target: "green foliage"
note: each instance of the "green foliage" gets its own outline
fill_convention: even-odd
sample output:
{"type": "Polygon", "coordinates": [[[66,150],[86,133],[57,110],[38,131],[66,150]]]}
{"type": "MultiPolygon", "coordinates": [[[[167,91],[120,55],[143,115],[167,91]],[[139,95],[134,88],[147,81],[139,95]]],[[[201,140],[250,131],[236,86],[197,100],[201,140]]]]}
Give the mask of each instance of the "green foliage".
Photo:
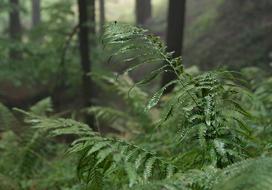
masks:
{"type": "MultiPolygon", "coordinates": [[[[110,23],[106,28],[103,43],[107,46],[111,46],[115,51],[112,56],[111,59],[117,56],[121,58],[126,62],[136,61],[137,62],[124,72],[130,72],[138,68],[143,65],[153,63],[157,63],[163,61],[167,61],[171,65],[177,69],[177,71],[182,71],[179,58],[175,59],[171,59],[171,53],[166,53],[166,47],[159,38],[153,35],[147,35],[147,30],[135,27],[125,24],[110,23]]],[[[146,84],[155,78],[165,70],[169,65],[165,65],[153,71],[147,76],[136,84],[141,85],[146,84]]]]}
{"type": "MultiPolygon", "coordinates": [[[[113,23],[108,26],[109,28],[105,35],[105,42],[109,45],[113,45],[116,50],[115,56],[125,56],[125,60],[132,59],[141,58],[136,66],[146,63],[151,63],[154,59],[163,61],[169,64],[163,65],[135,85],[144,84],[149,82],[162,72],[167,72],[171,71],[175,73],[178,79],[171,82],[162,88],[153,95],[147,104],[146,109],[149,110],[157,105],[163,93],[167,86],[174,84],[178,86],[170,99],[165,104],[161,118],[160,124],[171,123],[171,119],[177,125],[181,125],[180,130],[183,131],[181,138],[182,143],[190,144],[189,148],[184,147],[183,156],[189,156],[193,163],[192,165],[198,164],[201,166],[208,163],[223,167],[242,158],[247,156],[245,150],[245,140],[249,138],[250,134],[250,130],[244,121],[250,114],[245,111],[239,104],[239,91],[245,91],[235,83],[235,81],[230,72],[222,71],[209,72],[193,77],[183,71],[180,58],[171,59],[171,54],[164,52],[166,48],[159,39],[151,35],[145,35],[146,31],[126,25],[113,23]],[[177,124],[177,116],[179,119],[177,124]]],[[[129,70],[136,69],[133,65],[129,70]]]]}
{"type": "Polygon", "coordinates": [[[10,129],[11,127],[16,125],[17,124],[17,120],[16,119],[9,109],[4,105],[0,103],[0,131],[10,129]]]}
{"type": "Polygon", "coordinates": [[[237,163],[232,166],[230,166],[223,170],[222,174],[219,175],[219,179],[221,179],[214,189],[232,190],[233,189],[251,189],[258,190],[265,189],[269,190],[271,189],[272,179],[271,172],[272,162],[271,158],[260,158],[256,160],[247,160],[240,163],[237,163]]]}
{"type": "MultiPolygon", "coordinates": [[[[64,80],[67,85],[74,85],[75,82],[79,81],[78,75],[80,74],[80,69],[77,56],[70,56],[71,54],[66,53],[64,58],[62,58],[64,51],[70,51],[75,49],[75,44],[76,44],[74,36],[71,40],[70,45],[67,50],[65,48],[65,44],[69,35],[71,32],[70,26],[74,24],[75,19],[72,9],[74,2],[70,0],[64,2],[58,1],[42,2],[42,21],[37,27],[24,26],[26,20],[26,24],[30,23],[27,18],[31,18],[28,14],[26,19],[24,13],[30,11],[31,3],[29,2],[20,1],[20,14],[23,26],[22,41],[18,41],[11,39],[6,35],[1,36],[0,43],[0,52],[1,58],[0,65],[1,81],[7,82],[14,84],[16,87],[24,85],[27,87],[34,86],[38,88],[45,88],[51,91],[57,81],[64,80]],[[10,48],[20,52],[23,57],[19,60],[15,60],[10,58],[8,53],[10,48]],[[62,78],[56,75],[62,73],[62,78]],[[64,65],[62,65],[62,59],[64,59],[64,65]],[[69,74],[69,78],[64,76],[69,74]]],[[[4,11],[7,16],[9,11],[4,11]]],[[[31,88],[32,91],[36,90],[31,88]]],[[[3,28],[6,28],[4,24],[3,28]]]]}
{"type": "MultiPolygon", "coordinates": [[[[87,125],[81,122],[65,118],[59,118],[54,114],[51,99],[46,99],[39,102],[27,111],[17,110],[25,115],[24,125],[29,128],[23,134],[17,135],[9,130],[1,134],[0,149],[4,156],[0,161],[0,187],[13,187],[23,189],[62,189],[121,190],[134,189],[138,190],[153,189],[180,190],[261,189],[270,189],[271,183],[271,131],[267,129],[271,125],[270,112],[271,104],[270,81],[247,79],[251,84],[251,92],[241,86],[241,80],[236,78],[233,72],[219,70],[207,72],[195,72],[192,76],[183,69],[180,58],[172,58],[172,54],[165,52],[166,48],[158,38],[146,33],[143,29],[123,24],[112,23],[107,26],[105,34],[104,44],[116,51],[111,59],[123,60],[128,63],[133,59],[133,64],[122,74],[116,77],[101,76],[93,75],[98,83],[105,89],[116,93],[124,101],[125,109],[114,104],[106,107],[96,106],[84,109],[88,113],[96,115],[96,120],[105,122],[111,127],[119,130],[116,134],[102,133],[93,130],[87,125]],[[148,84],[163,72],[174,72],[178,78],[150,95],[141,89],[141,85],[148,84]],[[133,82],[128,74],[144,64],[152,64],[156,62],[168,63],[161,66],[139,81],[133,82]],[[171,84],[177,85],[171,95],[163,96],[164,89],[171,84]],[[62,144],[60,139],[69,137],[73,139],[69,147],[62,144]],[[67,150],[63,156],[63,149],[67,150]]],[[[8,113],[6,108],[2,110],[3,114],[8,113]]]]}
{"type": "MultiPolygon", "coordinates": [[[[152,179],[160,179],[170,177],[178,170],[175,167],[154,153],[137,146],[121,140],[102,137],[98,134],[92,131],[87,125],[68,119],[49,119],[38,117],[31,114],[27,114],[32,118],[28,121],[33,123],[35,128],[41,129],[43,131],[48,131],[51,136],[65,135],[70,134],[75,134],[79,136],[79,138],[73,142],[71,147],[68,149],[68,153],[76,153],[80,155],[78,167],[78,177],[92,188],[101,189],[103,177],[107,177],[112,175],[115,173],[123,172],[127,173],[128,179],[131,186],[136,183],[152,179]]],[[[125,179],[125,176],[121,177],[125,179]]]]}
{"type": "MultiPolygon", "coordinates": [[[[10,128],[5,129],[5,131],[0,133],[0,152],[1,156],[0,163],[0,189],[12,189],[16,190],[27,189],[31,189],[35,187],[35,189],[41,189],[49,188],[54,190],[70,188],[73,189],[77,189],[81,186],[73,174],[76,170],[76,166],[70,166],[71,162],[74,162],[78,159],[72,158],[67,159],[62,157],[63,151],[67,146],[55,144],[48,136],[46,131],[30,128],[28,124],[30,118],[28,115],[25,119],[26,123],[22,132],[18,134],[14,133],[10,128]],[[71,175],[66,175],[70,173],[71,175]]],[[[48,98],[39,102],[29,109],[36,114],[41,114],[42,116],[46,116],[45,114],[48,110],[52,110],[51,100],[48,98]]],[[[9,112],[13,118],[13,113],[9,112]]],[[[1,113],[4,114],[3,110],[1,113]]]]}
{"type": "Polygon", "coordinates": [[[250,98],[246,96],[243,97],[245,103],[246,102],[247,109],[251,111],[251,112],[255,117],[254,121],[251,122],[254,127],[255,131],[255,137],[260,143],[262,147],[259,151],[259,155],[271,155],[271,127],[271,111],[272,106],[271,101],[271,86],[272,88],[271,78],[268,73],[259,69],[254,67],[249,67],[251,68],[246,68],[241,71],[244,73],[245,80],[249,81],[250,87],[252,92],[250,98]],[[260,73],[259,77],[254,77],[254,73],[260,73]]]}
{"type": "Polygon", "coordinates": [[[137,87],[130,77],[126,74],[114,78],[107,76],[103,76],[93,75],[98,83],[105,91],[112,92],[118,95],[122,99],[126,106],[126,111],[122,110],[118,111],[118,108],[102,107],[97,107],[95,106],[87,109],[87,112],[93,114],[97,117],[98,121],[101,120],[111,125],[111,127],[124,132],[130,130],[134,130],[135,132],[139,130],[143,130],[145,131],[150,130],[151,125],[152,121],[151,116],[143,111],[145,108],[145,104],[147,100],[148,96],[146,92],[137,87]]]}
{"type": "Polygon", "coordinates": [[[35,114],[39,115],[43,115],[45,116],[48,112],[52,112],[53,110],[52,100],[49,98],[45,98],[47,99],[44,99],[38,102],[30,108],[30,111],[35,114]]]}
{"type": "MultiPolygon", "coordinates": [[[[23,146],[23,147],[18,154],[19,154],[21,159],[18,161],[17,166],[15,173],[19,174],[19,178],[22,176],[26,175],[26,177],[28,177],[34,174],[35,172],[39,167],[38,167],[44,154],[48,153],[47,150],[48,143],[50,143],[46,137],[46,133],[44,131],[29,129],[25,134],[21,135],[21,142],[20,142],[23,146]]],[[[47,111],[53,111],[51,100],[50,98],[46,98],[46,99],[40,101],[31,107],[30,110],[33,113],[40,115],[45,115],[47,111]]],[[[27,121],[30,118],[26,118],[27,121]]]]}

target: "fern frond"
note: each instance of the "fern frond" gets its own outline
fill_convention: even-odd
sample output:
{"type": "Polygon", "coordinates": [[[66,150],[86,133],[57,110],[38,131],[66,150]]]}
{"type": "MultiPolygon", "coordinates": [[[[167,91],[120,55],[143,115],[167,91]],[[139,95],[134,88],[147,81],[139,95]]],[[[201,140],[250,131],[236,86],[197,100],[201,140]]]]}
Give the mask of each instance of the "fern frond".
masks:
{"type": "Polygon", "coordinates": [[[140,65],[154,63],[168,62],[169,65],[164,65],[153,71],[136,84],[144,84],[148,83],[162,73],[169,69],[171,64],[174,67],[181,68],[180,59],[171,59],[172,53],[166,53],[166,47],[159,38],[153,35],[147,35],[147,30],[142,29],[137,27],[126,24],[115,23],[111,23],[107,25],[105,34],[104,39],[104,43],[106,46],[114,48],[116,50],[112,57],[116,56],[120,57],[126,62],[128,59],[129,61],[134,60],[135,64],[127,70],[127,72],[137,69],[140,65]]]}
{"type": "Polygon", "coordinates": [[[107,76],[103,76],[93,75],[95,80],[106,90],[111,89],[117,94],[121,96],[132,108],[133,109],[138,109],[144,105],[147,99],[147,93],[135,86],[134,82],[132,80],[127,74],[123,74],[117,78],[107,76]]]}
{"type": "Polygon", "coordinates": [[[17,125],[18,123],[17,119],[16,119],[11,111],[4,105],[0,103],[0,132],[3,131],[8,130],[17,125]]]}
{"type": "Polygon", "coordinates": [[[166,122],[165,125],[177,125],[171,123],[171,119],[174,122],[181,120],[182,131],[187,131],[181,138],[181,142],[188,144],[188,149],[184,146],[185,156],[187,151],[190,152],[193,150],[200,153],[198,154],[206,156],[201,158],[207,161],[201,163],[212,163],[217,165],[217,167],[223,167],[230,164],[234,161],[238,161],[247,156],[245,150],[246,143],[245,139],[250,139],[251,129],[244,121],[250,119],[251,115],[246,111],[242,107],[238,102],[241,96],[237,92],[240,88],[239,86],[234,84],[230,76],[230,73],[218,71],[216,72],[209,72],[193,77],[188,78],[183,81],[184,86],[177,86],[176,92],[167,104],[165,112],[167,116],[163,116],[162,122],[166,122]],[[233,83],[233,85],[229,86],[229,82],[233,83]],[[209,156],[207,158],[207,152],[209,156]]]}
{"type": "MultiPolygon", "coordinates": [[[[200,160],[198,156],[209,154],[210,156],[203,158],[205,163],[212,163],[217,165],[217,167],[223,167],[241,159],[247,157],[246,150],[246,140],[250,139],[251,133],[250,129],[244,121],[250,119],[251,115],[238,103],[240,100],[239,92],[246,91],[236,83],[236,78],[232,76],[232,72],[222,71],[207,72],[195,76],[191,76],[184,72],[181,63],[181,58],[172,58],[171,53],[167,53],[164,44],[157,38],[146,34],[147,30],[124,24],[112,23],[108,25],[105,37],[105,44],[112,47],[117,51],[113,56],[118,56],[123,59],[136,59],[140,61],[136,65],[143,63],[150,63],[148,60],[153,57],[167,64],[155,70],[146,78],[135,84],[146,84],[163,72],[171,71],[177,76],[177,80],[172,81],[155,93],[147,104],[146,109],[148,110],[156,106],[159,102],[164,91],[169,85],[176,84],[176,88],[175,92],[168,103],[160,124],[164,123],[171,118],[175,126],[177,120],[181,120],[182,131],[188,131],[181,139],[188,142],[188,147],[184,147],[184,155],[188,151],[198,152],[197,158],[200,160]],[[136,56],[140,55],[141,59],[136,56]]],[[[129,68],[136,69],[135,65],[133,65],[129,68]]]]}
{"type": "Polygon", "coordinates": [[[106,121],[111,124],[115,122],[119,119],[129,119],[129,115],[125,114],[125,113],[109,107],[104,107],[94,106],[90,108],[89,108],[86,110],[87,112],[95,115],[97,119],[102,119],[100,120],[106,121]]]}
{"type": "Polygon", "coordinates": [[[17,163],[15,169],[15,175],[19,178],[30,177],[36,173],[37,172],[37,168],[39,167],[43,160],[43,154],[46,153],[46,143],[50,142],[48,140],[47,142],[46,134],[40,131],[28,131],[23,137],[24,140],[21,142],[19,142],[23,145],[18,155],[20,155],[20,158],[17,163]]]}
{"type": "Polygon", "coordinates": [[[214,189],[217,190],[217,189],[228,190],[237,189],[260,190],[267,189],[267,190],[271,189],[272,185],[272,177],[271,173],[272,167],[272,159],[270,158],[260,158],[256,159],[252,159],[243,161],[230,166],[224,169],[218,177],[219,181],[217,185],[215,185],[214,189]]]}
{"type": "MultiPolygon", "coordinates": [[[[17,177],[21,178],[25,177],[29,177],[36,173],[37,173],[37,169],[41,164],[44,160],[44,156],[47,152],[47,147],[49,144],[49,138],[47,138],[48,134],[46,130],[39,130],[27,129],[26,132],[21,135],[20,140],[21,148],[18,154],[19,156],[20,154],[20,159],[17,163],[14,171],[17,176],[17,177]]],[[[49,112],[53,111],[51,99],[47,98],[40,101],[30,108],[31,113],[30,115],[29,113],[27,119],[26,117],[26,122],[30,122],[28,121],[31,120],[31,114],[38,114],[36,115],[44,116],[49,112]]],[[[22,110],[19,111],[23,112],[22,110]]]]}
{"type": "Polygon", "coordinates": [[[161,181],[154,181],[140,185],[137,185],[133,187],[133,189],[138,190],[156,190],[160,189],[167,190],[191,190],[191,188],[186,187],[181,181],[177,180],[163,180],[161,181]]]}
{"type": "Polygon", "coordinates": [[[46,98],[42,100],[41,100],[31,107],[30,110],[31,112],[37,115],[45,115],[49,112],[52,112],[53,110],[53,106],[51,98],[46,98]]]}
{"type": "MultiPolygon", "coordinates": [[[[79,178],[88,184],[98,175],[103,175],[109,171],[113,167],[117,165],[119,170],[124,167],[126,165],[132,166],[130,171],[128,177],[133,176],[130,172],[134,172],[138,179],[144,180],[155,179],[162,179],[167,177],[167,173],[166,170],[171,164],[156,154],[137,146],[124,141],[111,138],[102,137],[98,134],[94,132],[86,125],[72,120],[62,119],[52,119],[39,117],[32,114],[27,114],[31,117],[29,121],[33,123],[34,127],[46,131],[53,136],[72,134],[79,135],[79,138],[73,142],[71,148],[69,148],[68,153],[73,154],[80,154],[80,159],[78,167],[78,174],[79,178]]],[[[172,172],[173,174],[177,172],[177,168],[173,166],[172,172]]]]}
{"type": "MultiPolygon", "coordinates": [[[[100,111],[95,113],[96,115],[100,114],[100,119],[103,114],[106,118],[106,115],[110,116],[106,119],[112,120],[109,117],[113,116],[112,119],[115,120],[118,118],[122,119],[125,124],[124,128],[132,128],[127,125],[137,126],[139,128],[146,130],[151,126],[152,121],[151,117],[149,113],[145,112],[145,104],[147,101],[147,97],[148,97],[147,93],[135,85],[135,84],[132,80],[127,74],[122,74],[118,79],[113,77],[93,75],[100,86],[104,87],[105,90],[110,90],[114,91],[114,93],[118,94],[127,105],[126,107],[126,111],[117,111],[109,108],[105,108],[99,107],[100,111]]],[[[94,110],[91,112],[95,112],[94,108],[90,108],[89,111],[94,110]]]]}
{"type": "MultiPolygon", "coordinates": [[[[84,168],[84,166],[88,167],[89,165],[95,166],[92,170],[102,167],[105,173],[107,170],[107,168],[103,168],[106,163],[108,168],[114,164],[119,164],[124,165],[128,164],[134,167],[129,172],[129,173],[133,172],[137,175],[144,180],[148,180],[151,178],[166,178],[166,174],[165,170],[170,164],[165,161],[159,157],[155,154],[143,149],[139,147],[120,140],[104,138],[96,136],[97,137],[90,137],[89,139],[83,138],[85,139],[80,140],[70,148],[69,152],[74,153],[76,152],[81,153],[82,157],[81,156],[82,163],[80,164],[83,168],[80,169],[80,175],[84,180],[85,173],[86,171],[90,172],[88,168],[84,168]],[[155,173],[160,172],[160,175],[156,176],[155,173]]],[[[178,170],[173,166],[173,174],[178,170]]]]}
{"type": "Polygon", "coordinates": [[[142,189],[153,189],[180,190],[211,190],[215,184],[215,180],[217,176],[219,171],[216,169],[212,167],[208,168],[204,169],[206,170],[190,170],[184,173],[177,173],[170,178],[158,181],[150,181],[146,183],[139,185],[137,185],[133,188],[141,190],[142,189]]]}

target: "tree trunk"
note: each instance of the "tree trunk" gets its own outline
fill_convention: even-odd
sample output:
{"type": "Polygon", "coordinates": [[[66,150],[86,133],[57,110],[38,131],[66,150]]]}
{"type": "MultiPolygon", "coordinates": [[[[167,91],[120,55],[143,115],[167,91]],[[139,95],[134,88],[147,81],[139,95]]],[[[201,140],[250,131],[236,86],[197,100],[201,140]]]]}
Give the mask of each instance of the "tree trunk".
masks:
{"type": "Polygon", "coordinates": [[[41,10],[40,5],[41,1],[39,0],[32,0],[32,27],[34,27],[38,25],[41,21],[41,10]]]}
{"type": "Polygon", "coordinates": [[[90,38],[91,36],[91,41],[93,45],[94,41],[95,40],[93,40],[96,32],[95,28],[96,30],[95,23],[96,25],[95,20],[96,20],[95,13],[95,0],[88,0],[88,12],[89,18],[88,22],[90,25],[90,29],[89,31],[91,35],[90,38]]]}
{"type": "MultiPolygon", "coordinates": [[[[17,42],[21,41],[22,29],[20,18],[19,7],[19,0],[9,0],[11,7],[11,9],[9,13],[9,31],[10,39],[14,41],[12,42],[17,42]]],[[[10,48],[9,52],[9,56],[11,60],[19,60],[21,59],[21,55],[20,51],[16,50],[16,48],[10,48]]]]}
{"type": "Polygon", "coordinates": [[[151,0],[136,0],[136,11],[135,9],[136,15],[136,21],[137,25],[145,25],[147,20],[151,18],[152,14],[152,9],[151,0]]]}
{"type": "MultiPolygon", "coordinates": [[[[167,51],[169,52],[173,52],[173,59],[182,55],[183,37],[184,30],[185,24],[185,16],[186,4],[186,0],[169,0],[168,15],[167,40],[166,38],[167,47],[167,51]]],[[[162,87],[178,77],[172,72],[166,72],[163,74],[162,81],[162,87]]],[[[174,85],[170,85],[164,92],[166,94],[172,91],[174,87],[174,85]]]]}
{"type": "MultiPolygon", "coordinates": [[[[87,2],[90,0],[78,0],[79,18],[79,45],[82,71],[83,71],[82,81],[82,85],[83,101],[84,107],[88,107],[92,106],[92,101],[93,89],[92,82],[91,78],[89,74],[91,71],[90,53],[89,36],[91,30],[93,30],[89,23],[91,18],[94,14],[89,15],[89,6],[93,6],[92,5],[88,3],[92,3],[94,6],[94,0],[90,1],[92,2],[87,2]]],[[[92,127],[94,126],[94,118],[92,117],[87,117],[86,115],[86,121],[89,126],[92,127]]]]}
{"type": "Polygon", "coordinates": [[[104,32],[105,17],[105,1],[103,0],[99,0],[100,17],[100,34],[103,34],[104,32]]]}

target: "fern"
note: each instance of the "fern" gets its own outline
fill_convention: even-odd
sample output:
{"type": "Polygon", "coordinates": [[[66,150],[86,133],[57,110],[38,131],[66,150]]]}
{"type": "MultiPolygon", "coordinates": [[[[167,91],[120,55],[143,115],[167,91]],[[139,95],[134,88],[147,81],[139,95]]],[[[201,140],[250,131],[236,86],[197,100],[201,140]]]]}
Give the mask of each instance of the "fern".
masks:
{"type": "Polygon", "coordinates": [[[221,175],[219,175],[219,183],[213,188],[216,189],[230,190],[233,189],[251,189],[258,190],[267,189],[267,190],[271,189],[272,185],[272,179],[271,172],[272,162],[271,158],[261,158],[257,159],[251,160],[246,160],[232,166],[227,167],[229,168],[224,169],[221,175]]]}
{"type": "MultiPolygon", "coordinates": [[[[113,53],[112,57],[118,57],[122,58],[126,62],[131,62],[132,59],[135,63],[135,64],[128,68],[124,73],[128,73],[138,68],[143,65],[149,64],[156,63],[166,62],[167,64],[161,66],[155,70],[150,73],[140,81],[135,84],[138,85],[142,85],[148,83],[164,72],[174,72],[180,79],[180,74],[184,74],[180,58],[172,58],[172,53],[166,53],[166,46],[162,42],[159,37],[152,35],[147,35],[147,30],[146,30],[126,24],[111,23],[106,26],[106,30],[103,41],[106,46],[111,47],[115,49],[115,53],[113,53]]],[[[176,80],[170,83],[172,84],[174,83],[178,83],[181,81],[176,80]]],[[[167,86],[171,84],[167,84],[167,86]]]]}
{"type": "MultiPolygon", "coordinates": [[[[182,154],[186,155],[190,152],[195,152],[196,159],[191,160],[201,165],[212,164],[222,167],[247,157],[246,148],[246,140],[250,140],[250,128],[243,121],[251,117],[249,113],[245,111],[238,102],[241,97],[238,93],[246,90],[235,84],[235,79],[230,72],[222,71],[209,72],[192,77],[184,71],[182,67],[180,58],[172,58],[171,53],[167,53],[165,47],[159,39],[151,35],[146,35],[147,31],[128,25],[114,23],[109,25],[105,37],[105,44],[115,47],[116,51],[115,56],[123,57],[124,61],[139,58],[132,55],[140,55],[141,58],[136,65],[152,62],[153,58],[167,63],[151,73],[148,77],[137,83],[136,85],[148,83],[162,72],[173,72],[177,76],[177,80],[171,81],[155,93],[147,103],[146,110],[149,110],[158,104],[162,96],[165,89],[170,85],[177,84],[175,92],[167,103],[166,108],[162,116],[161,125],[172,119],[175,125],[182,126],[182,131],[186,131],[185,135],[181,137],[181,142],[186,141],[190,143],[182,149],[182,154]],[[179,118],[180,125],[176,123],[178,116],[179,118]]],[[[132,65],[129,70],[134,70],[137,66],[132,65]]]]}
{"type": "Polygon", "coordinates": [[[11,129],[13,127],[18,125],[18,121],[17,120],[14,116],[12,112],[4,105],[0,103],[0,132],[3,131],[11,129]]]}
{"type": "MultiPolygon", "coordinates": [[[[14,172],[17,177],[20,178],[30,177],[34,175],[37,171],[40,165],[43,163],[44,155],[48,153],[48,147],[50,143],[49,137],[48,139],[47,136],[47,131],[37,130],[33,130],[31,127],[30,129],[26,129],[26,132],[20,135],[20,143],[22,147],[18,154],[19,154],[21,159],[17,162],[14,172]]],[[[51,112],[53,111],[51,99],[47,98],[38,102],[30,108],[30,111],[34,114],[42,115],[44,116],[48,113],[46,112],[51,112]]],[[[28,116],[25,121],[28,122],[28,116]]]]}
{"type": "Polygon", "coordinates": [[[120,124],[117,126],[111,125],[115,128],[122,131],[129,130],[142,130],[149,131],[152,125],[149,123],[153,122],[151,117],[148,113],[144,112],[145,108],[145,104],[147,101],[147,93],[137,87],[130,77],[126,74],[123,74],[117,79],[113,77],[104,76],[100,76],[94,75],[97,82],[107,91],[112,91],[120,96],[126,104],[126,111],[116,111],[117,108],[112,109],[107,107],[103,108],[104,107],[98,107],[94,108],[94,107],[87,109],[87,112],[90,112],[96,115],[97,119],[100,119],[107,122],[107,123],[112,124],[112,121],[119,121],[123,123],[124,127],[120,129],[120,124]]]}
{"type": "MultiPolygon", "coordinates": [[[[250,128],[245,123],[244,121],[251,116],[238,104],[237,100],[239,100],[239,95],[237,98],[237,91],[238,87],[226,87],[225,82],[219,79],[220,73],[208,73],[195,77],[187,86],[192,86],[190,91],[195,97],[197,104],[193,101],[183,101],[188,99],[188,98],[182,89],[177,92],[176,104],[172,104],[178,108],[171,107],[171,109],[179,109],[178,113],[185,115],[183,123],[183,130],[187,131],[182,141],[188,141],[192,144],[192,139],[196,138],[197,142],[196,143],[200,145],[201,154],[210,154],[208,162],[217,164],[217,166],[221,167],[226,164],[230,163],[236,159],[240,160],[242,157],[246,156],[243,150],[246,143],[245,140],[250,138],[250,128]]],[[[199,147],[197,144],[197,150],[199,147]]],[[[207,158],[203,158],[201,160],[205,159],[207,158]]]]}
{"type": "Polygon", "coordinates": [[[39,115],[46,115],[46,113],[51,112],[53,111],[53,107],[51,98],[46,98],[38,102],[30,108],[30,110],[31,112],[36,114],[39,115]]]}
{"type": "Polygon", "coordinates": [[[55,136],[71,134],[80,136],[79,138],[73,142],[71,147],[68,151],[69,155],[75,153],[80,155],[80,160],[78,166],[78,176],[81,180],[95,188],[99,189],[98,185],[102,183],[102,177],[106,177],[121,169],[127,173],[131,184],[140,183],[140,181],[152,179],[161,179],[172,176],[177,170],[177,168],[164,159],[152,152],[130,143],[118,139],[102,137],[98,134],[92,131],[87,125],[68,119],[52,119],[40,117],[29,113],[25,113],[30,117],[29,122],[33,123],[35,128],[43,131],[47,131],[51,136],[55,136]],[[172,169],[168,170],[170,166],[172,169]]]}
{"type": "Polygon", "coordinates": [[[138,190],[156,190],[160,189],[171,190],[190,190],[190,188],[186,187],[182,182],[178,181],[171,181],[163,180],[161,181],[157,181],[149,183],[143,184],[144,185],[139,185],[133,188],[133,189],[138,190]]]}
{"type": "MultiPolygon", "coordinates": [[[[271,155],[271,131],[272,122],[271,117],[271,111],[272,106],[271,97],[271,91],[272,81],[270,76],[269,78],[268,73],[256,68],[246,68],[242,71],[245,73],[245,77],[249,82],[252,93],[248,96],[244,96],[242,101],[245,102],[247,109],[255,116],[253,121],[248,123],[254,127],[254,136],[260,145],[256,151],[256,156],[265,155],[271,155]],[[253,73],[258,73],[258,77],[254,77],[253,73]]],[[[251,147],[254,148],[254,145],[251,147]]]]}
{"type": "MultiPolygon", "coordinates": [[[[1,133],[0,150],[5,157],[0,163],[0,187],[11,188],[30,189],[89,189],[96,190],[109,189],[113,190],[128,189],[144,190],[149,189],[184,190],[255,189],[271,189],[272,181],[271,170],[272,164],[271,157],[271,132],[269,128],[271,124],[270,113],[271,104],[270,81],[255,81],[252,90],[252,94],[243,87],[240,79],[235,78],[233,72],[220,70],[209,72],[195,72],[192,76],[183,69],[180,58],[172,58],[172,54],[166,52],[166,48],[157,37],[147,34],[147,30],[124,24],[112,23],[107,26],[103,43],[108,47],[112,47],[115,52],[111,59],[123,60],[130,65],[124,74],[113,77],[93,75],[101,86],[118,94],[126,104],[125,110],[112,107],[97,106],[84,109],[89,113],[94,114],[99,121],[105,122],[112,127],[126,133],[126,139],[121,138],[122,134],[115,134],[114,138],[91,130],[88,125],[71,119],[57,118],[52,113],[48,116],[53,110],[50,98],[41,101],[31,108],[29,112],[18,110],[25,115],[25,125],[31,128],[24,134],[20,135],[21,139],[11,132],[1,133]],[[174,72],[178,78],[154,92],[149,99],[148,94],[141,89],[141,85],[148,83],[164,72],[174,72]],[[168,63],[161,66],[139,81],[134,82],[129,78],[129,73],[145,64],[154,64],[159,62],[168,63]],[[57,145],[58,141],[51,141],[56,137],[71,135],[74,140],[65,153],[73,157],[54,157],[63,154],[61,150],[65,145],[57,145]],[[164,96],[165,89],[171,84],[176,84],[174,91],[170,95],[164,96]],[[4,164],[11,160],[12,170],[4,164]],[[65,175],[76,173],[79,181],[72,175],[65,175]],[[4,184],[2,179],[7,180],[8,186],[4,184]],[[54,142],[54,148],[47,148],[54,142]],[[19,153],[14,158],[14,152],[19,153]],[[256,98],[258,102],[251,101],[256,98]],[[17,157],[21,158],[15,163],[17,157]],[[48,166],[44,165],[48,160],[48,166]]],[[[9,110],[2,108],[5,115],[9,110]]]]}
{"type": "Polygon", "coordinates": [[[116,122],[119,118],[124,119],[128,119],[129,117],[129,116],[122,112],[112,108],[102,107],[95,106],[97,107],[92,107],[88,109],[87,108],[87,112],[95,114],[98,120],[99,119],[104,120],[109,122],[110,123],[116,122]]]}
{"type": "Polygon", "coordinates": [[[87,113],[94,114],[97,120],[100,121],[107,122],[105,123],[110,124],[110,127],[115,129],[119,131],[120,132],[124,132],[140,133],[138,132],[140,128],[140,127],[138,122],[132,117],[128,114],[110,107],[104,107],[94,106],[90,108],[88,108],[86,109],[87,113]]]}
{"type": "Polygon", "coordinates": [[[101,76],[93,74],[94,77],[99,84],[106,89],[110,89],[123,98],[131,108],[132,109],[138,110],[139,108],[137,107],[142,107],[145,103],[147,99],[148,94],[139,88],[137,88],[131,78],[126,73],[116,78],[115,78],[107,76],[101,76]]]}

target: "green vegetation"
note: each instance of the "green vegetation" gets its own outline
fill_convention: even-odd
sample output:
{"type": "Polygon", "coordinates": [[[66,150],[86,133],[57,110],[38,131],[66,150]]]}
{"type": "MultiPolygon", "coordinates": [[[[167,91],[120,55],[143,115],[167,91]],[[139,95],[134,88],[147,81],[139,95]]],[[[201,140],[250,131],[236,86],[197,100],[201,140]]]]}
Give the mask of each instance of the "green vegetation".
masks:
{"type": "Polygon", "coordinates": [[[94,106],[78,111],[96,115],[97,123],[97,131],[93,130],[86,124],[76,121],[78,113],[72,113],[68,119],[59,117],[59,113],[55,113],[50,99],[46,99],[39,102],[27,111],[16,109],[11,111],[0,104],[0,120],[2,132],[0,138],[0,189],[23,190],[27,189],[42,190],[46,189],[55,190],[74,190],[88,189],[93,190],[148,189],[187,190],[252,189],[256,190],[271,189],[272,185],[271,169],[272,165],[271,150],[271,115],[270,110],[272,106],[271,89],[271,79],[267,79],[265,74],[256,79],[252,73],[262,73],[257,68],[246,68],[240,73],[222,70],[189,73],[183,67],[181,58],[172,58],[172,54],[166,52],[166,47],[158,37],[149,34],[146,30],[126,24],[111,23],[107,25],[103,40],[103,44],[111,53],[110,63],[124,62],[130,66],[124,73],[114,77],[92,74],[103,89],[114,92],[121,99],[126,109],[118,109],[118,105],[106,106],[94,106]],[[174,72],[177,78],[165,86],[153,93],[147,92],[142,88],[164,72],[174,72]],[[130,79],[129,74],[145,65],[157,65],[162,61],[169,64],[158,67],[138,81],[130,79]],[[163,96],[164,90],[171,84],[176,84],[175,90],[171,94],[163,96]],[[112,133],[102,131],[102,124],[116,130],[112,133]],[[11,130],[15,124],[26,129],[18,131],[11,130]]]}

